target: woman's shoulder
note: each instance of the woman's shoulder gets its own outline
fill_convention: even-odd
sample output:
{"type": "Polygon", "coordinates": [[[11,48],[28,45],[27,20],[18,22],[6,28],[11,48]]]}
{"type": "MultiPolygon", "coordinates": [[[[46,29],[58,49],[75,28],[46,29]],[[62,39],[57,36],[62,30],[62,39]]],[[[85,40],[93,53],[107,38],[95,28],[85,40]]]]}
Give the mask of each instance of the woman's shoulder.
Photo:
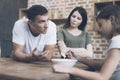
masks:
{"type": "Polygon", "coordinates": [[[88,35],[90,34],[86,31],[82,31],[82,34],[87,35],[88,35]]]}
{"type": "Polygon", "coordinates": [[[116,35],[118,36],[115,36],[111,39],[109,48],[120,48],[120,35],[116,35]]]}
{"type": "Polygon", "coordinates": [[[28,19],[20,19],[16,21],[14,25],[14,29],[17,30],[24,32],[24,31],[28,30],[28,19]]]}
{"type": "Polygon", "coordinates": [[[66,32],[67,30],[65,28],[61,28],[58,32],[66,32]]]}

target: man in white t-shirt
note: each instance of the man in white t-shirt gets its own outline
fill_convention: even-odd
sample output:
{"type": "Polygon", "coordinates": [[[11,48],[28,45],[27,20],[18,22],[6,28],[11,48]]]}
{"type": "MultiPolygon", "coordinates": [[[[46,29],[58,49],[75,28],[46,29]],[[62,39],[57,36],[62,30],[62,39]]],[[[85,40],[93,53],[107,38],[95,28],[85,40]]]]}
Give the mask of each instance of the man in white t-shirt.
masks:
{"type": "Polygon", "coordinates": [[[44,60],[50,60],[52,56],[52,53],[54,49],[56,42],[56,26],[53,22],[48,19],[48,12],[46,8],[40,5],[35,5],[33,6],[27,10],[27,18],[29,19],[21,19],[15,22],[13,30],[13,41],[12,39],[13,45],[13,58],[17,60],[23,61],[27,61],[44,60]]]}

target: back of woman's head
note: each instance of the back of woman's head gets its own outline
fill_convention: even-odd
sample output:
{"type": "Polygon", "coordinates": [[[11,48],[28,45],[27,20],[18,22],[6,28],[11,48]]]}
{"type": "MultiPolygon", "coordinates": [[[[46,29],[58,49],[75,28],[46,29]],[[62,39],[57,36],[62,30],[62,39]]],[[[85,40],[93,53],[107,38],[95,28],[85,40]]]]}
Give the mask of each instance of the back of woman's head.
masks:
{"type": "Polygon", "coordinates": [[[75,11],[78,11],[79,13],[82,17],[82,21],[80,25],[79,24],[78,29],[83,30],[84,30],[85,27],[87,23],[87,13],[85,9],[81,7],[77,7],[73,9],[70,13],[68,17],[65,25],[64,28],[68,28],[70,25],[70,19],[72,15],[75,11]]]}
{"type": "Polygon", "coordinates": [[[44,6],[40,5],[34,5],[27,10],[27,15],[28,19],[35,21],[34,20],[37,15],[44,15],[48,13],[48,11],[44,6]]]}
{"type": "Polygon", "coordinates": [[[112,30],[118,33],[120,33],[120,6],[116,5],[109,5],[107,6],[102,9],[101,10],[98,15],[97,14],[96,20],[100,19],[104,19],[108,20],[108,19],[112,18],[111,21],[112,25],[114,30],[112,30]]]}

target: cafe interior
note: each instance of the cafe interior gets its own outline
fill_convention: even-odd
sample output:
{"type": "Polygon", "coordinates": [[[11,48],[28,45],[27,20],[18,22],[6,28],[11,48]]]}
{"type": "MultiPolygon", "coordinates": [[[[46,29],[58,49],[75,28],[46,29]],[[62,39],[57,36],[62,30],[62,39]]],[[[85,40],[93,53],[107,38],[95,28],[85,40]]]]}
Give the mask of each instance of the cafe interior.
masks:
{"type": "MultiPolygon", "coordinates": [[[[44,62],[35,62],[31,64],[27,63],[18,63],[8,58],[12,57],[11,56],[13,47],[12,44],[12,31],[14,24],[15,21],[19,19],[26,18],[26,10],[33,5],[42,5],[46,7],[48,9],[49,13],[49,19],[54,22],[57,26],[57,31],[58,31],[62,28],[65,23],[70,11],[74,8],[78,6],[80,6],[86,9],[88,17],[88,21],[85,30],[86,31],[90,34],[92,41],[93,49],[94,53],[93,58],[98,59],[104,59],[104,55],[103,54],[105,51],[107,47],[109,41],[108,41],[104,38],[101,37],[96,31],[98,28],[95,18],[99,10],[100,10],[105,6],[111,4],[115,4],[120,5],[120,0],[0,0],[0,67],[0,80],[68,80],[69,76],[68,74],[53,73],[51,68],[52,66],[52,64],[47,62],[43,63],[44,62]],[[36,68],[38,67],[43,67],[41,68],[36,68]],[[1,59],[4,58],[6,59],[1,59]]],[[[53,53],[52,58],[60,58],[61,56],[60,52],[57,45],[56,46],[53,53]]],[[[80,66],[84,69],[88,68],[84,65],[82,64],[77,64],[76,67],[80,67],[80,66]]]]}

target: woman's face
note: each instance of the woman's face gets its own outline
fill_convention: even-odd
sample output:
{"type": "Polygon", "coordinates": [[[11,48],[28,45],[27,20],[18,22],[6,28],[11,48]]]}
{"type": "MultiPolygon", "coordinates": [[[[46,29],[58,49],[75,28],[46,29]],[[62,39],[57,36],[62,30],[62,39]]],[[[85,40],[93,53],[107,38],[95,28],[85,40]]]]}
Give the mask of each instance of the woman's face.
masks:
{"type": "Polygon", "coordinates": [[[77,27],[81,24],[82,20],[82,18],[81,14],[77,11],[73,12],[73,13],[70,18],[70,26],[73,27],[77,27]]]}
{"type": "Polygon", "coordinates": [[[111,22],[111,20],[107,19],[109,20],[103,19],[98,19],[97,22],[99,27],[98,32],[100,34],[104,37],[108,39],[111,39],[113,36],[113,30],[111,22]]]}

